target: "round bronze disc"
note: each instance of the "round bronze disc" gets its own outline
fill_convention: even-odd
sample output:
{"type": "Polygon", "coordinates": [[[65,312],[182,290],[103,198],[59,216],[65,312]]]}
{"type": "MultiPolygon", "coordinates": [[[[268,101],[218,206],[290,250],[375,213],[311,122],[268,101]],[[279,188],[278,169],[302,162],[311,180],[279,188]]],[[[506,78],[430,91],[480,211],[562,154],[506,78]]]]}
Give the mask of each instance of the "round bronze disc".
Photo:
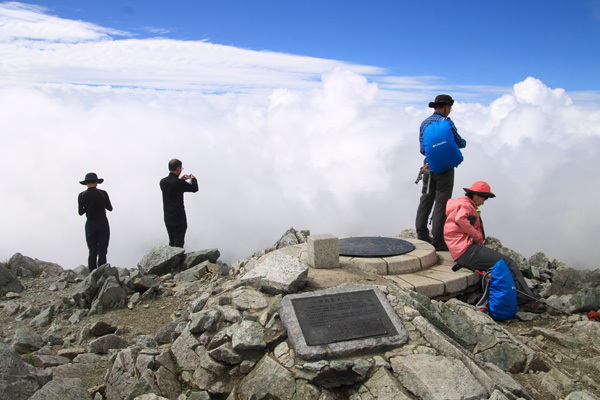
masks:
{"type": "Polygon", "coordinates": [[[416,248],[412,243],[398,238],[382,237],[366,237],[352,237],[339,239],[339,255],[353,257],[386,257],[404,254],[412,251],[416,248]]]}

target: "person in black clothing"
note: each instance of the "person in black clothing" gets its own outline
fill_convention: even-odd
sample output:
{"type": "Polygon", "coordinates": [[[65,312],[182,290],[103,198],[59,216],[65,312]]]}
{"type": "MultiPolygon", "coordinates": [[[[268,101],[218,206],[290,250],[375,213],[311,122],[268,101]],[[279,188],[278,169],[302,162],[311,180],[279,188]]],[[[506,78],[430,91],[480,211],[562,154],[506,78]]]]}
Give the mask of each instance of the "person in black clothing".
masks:
{"type": "Polygon", "coordinates": [[[186,192],[198,192],[198,185],[197,180],[193,174],[180,176],[183,169],[181,160],[176,159],[171,159],[168,165],[170,174],[159,182],[162,193],[164,216],[165,223],[169,238],[169,246],[183,248],[184,244],[184,239],[187,228],[187,224],[183,194],[186,192]],[[191,180],[190,184],[187,180],[191,180]]]}
{"type": "Polygon", "coordinates": [[[106,191],[98,189],[96,186],[104,181],[101,177],[100,180],[95,173],[87,173],[85,179],[79,183],[88,187],[86,191],[80,193],[78,197],[78,209],[79,215],[86,214],[87,219],[85,227],[86,240],[89,251],[88,266],[90,272],[102,265],[106,263],[106,258],[110,235],[110,230],[108,220],[106,216],[106,210],[112,211],[113,209],[108,195],[106,191]]]}

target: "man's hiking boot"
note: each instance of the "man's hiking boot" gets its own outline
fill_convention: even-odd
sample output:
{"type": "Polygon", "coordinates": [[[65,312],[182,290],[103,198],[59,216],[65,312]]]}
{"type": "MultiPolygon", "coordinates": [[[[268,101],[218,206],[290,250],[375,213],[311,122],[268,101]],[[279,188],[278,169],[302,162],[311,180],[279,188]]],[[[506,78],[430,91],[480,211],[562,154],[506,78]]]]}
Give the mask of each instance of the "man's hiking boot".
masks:
{"type": "Polygon", "coordinates": [[[449,251],[448,247],[444,244],[440,245],[434,246],[436,251],[449,251]]]}
{"type": "Polygon", "coordinates": [[[430,236],[428,236],[418,235],[417,238],[419,240],[421,240],[431,244],[432,242],[432,240],[430,236]]]}
{"type": "Polygon", "coordinates": [[[534,313],[542,313],[546,311],[546,306],[536,301],[533,300],[529,302],[522,305],[519,305],[518,308],[523,311],[534,313]]]}

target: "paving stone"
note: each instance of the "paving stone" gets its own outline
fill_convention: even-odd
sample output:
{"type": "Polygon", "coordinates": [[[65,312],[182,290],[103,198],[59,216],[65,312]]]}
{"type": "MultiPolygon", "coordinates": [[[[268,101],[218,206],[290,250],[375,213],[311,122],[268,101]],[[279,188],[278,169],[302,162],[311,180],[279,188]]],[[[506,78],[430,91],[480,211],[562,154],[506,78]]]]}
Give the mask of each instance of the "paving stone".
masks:
{"type": "Polygon", "coordinates": [[[381,258],[365,258],[355,257],[350,261],[361,269],[367,272],[374,273],[381,275],[388,275],[387,263],[381,258]]]}
{"type": "Polygon", "coordinates": [[[416,249],[411,252],[407,254],[419,258],[421,262],[421,269],[426,269],[437,264],[438,262],[438,257],[435,250],[424,250],[416,249]]]}
{"type": "Polygon", "coordinates": [[[465,268],[455,271],[452,270],[452,266],[444,264],[442,265],[437,265],[431,268],[433,270],[438,271],[449,274],[453,274],[459,276],[459,275],[465,277],[467,283],[467,287],[471,287],[480,283],[480,275],[477,274],[465,268]]]}
{"type": "Polygon", "coordinates": [[[399,276],[401,279],[407,282],[415,287],[415,291],[428,297],[431,298],[443,295],[444,293],[444,285],[442,282],[423,276],[413,273],[415,274],[407,274],[399,276]]]}
{"type": "Polygon", "coordinates": [[[449,294],[461,292],[467,288],[467,279],[465,275],[461,274],[456,274],[450,270],[450,272],[442,270],[435,268],[444,268],[441,266],[435,266],[430,269],[417,273],[418,275],[427,277],[436,280],[438,280],[443,283],[445,289],[444,294],[449,294]]]}
{"type": "Polygon", "coordinates": [[[395,275],[388,275],[386,278],[389,280],[393,281],[396,285],[397,286],[401,288],[415,291],[415,286],[412,284],[402,279],[401,276],[395,275]]]}
{"type": "Polygon", "coordinates": [[[416,257],[411,254],[406,254],[384,258],[388,265],[388,273],[391,275],[400,274],[404,274],[419,271],[421,270],[421,263],[418,257],[416,257]]]}
{"type": "Polygon", "coordinates": [[[438,263],[441,264],[449,264],[452,266],[456,264],[457,263],[453,260],[451,255],[449,251],[441,251],[437,252],[438,259],[438,263]]]}
{"type": "Polygon", "coordinates": [[[434,246],[431,244],[422,240],[409,238],[401,238],[401,239],[409,242],[416,246],[414,247],[419,250],[435,250],[434,246]]]}

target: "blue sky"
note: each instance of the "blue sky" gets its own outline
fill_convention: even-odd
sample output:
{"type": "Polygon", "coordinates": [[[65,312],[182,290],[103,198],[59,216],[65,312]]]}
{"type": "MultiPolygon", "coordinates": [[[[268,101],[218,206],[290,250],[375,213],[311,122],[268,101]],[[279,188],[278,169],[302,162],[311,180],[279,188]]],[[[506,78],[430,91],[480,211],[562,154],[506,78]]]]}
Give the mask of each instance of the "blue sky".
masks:
{"type": "Polygon", "coordinates": [[[92,22],[102,26],[128,32],[139,38],[164,37],[182,40],[206,40],[215,43],[255,50],[264,50],[345,61],[385,68],[390,75],[411,76],[435,76],[450,84],[508,86],[533,75],[548,85],[572,91],[587,90],[600,90],[600,80],[597,75],[600,56],[597,50],[600,42],[600,0],[540,0],[491,2],[462,0],[439,4],[416,1],[382,1],[366,2],[334,0],[324,1],[246,1],[242,0],[102,1],[53,0],[29,2],[47,7],[51,13],[63,18],[92,22]]]}
{"type": "Polygon", "coordinates": [[[0,182],[9,194],[2,197],[2,226],[0,262],[17,252],[74,268],[87,260],[82,217],[77,215],[76,198],[82,187],[78,182],[91,170],[103,178],[115,209],[109,215],[111,238],[108,260],[115,266],[132,268],[152,246],[167,243],[158,181],[167,174],[167,160],[181,158],[186,172],[198,176],[201,192],[186,196],[188,223],[186,251],[218,247],[225,262],[232,262],[272,245],[288,227],[338,235],[394,235],[413,226],[421,188],[413,183],[423,159],[419,153],[418,126],[432,112],[426,105],[442,92],[456,99],[451,116],[467,145],[455,177],[454,198],[478,179],[487,181],[497,197],[484,205],[485,232],[528,257],[538,250],[578,268],[596,268],[600,250],[596,243],[600,214],[596,203],[600,195],[600,88],[598,82],[599,0],[591,1],[454,2],[438,9],[416,2],[372,2],[367,6],[339,1],[299,2],[104,1],[0,2],[0,161],[0,182]]]}

